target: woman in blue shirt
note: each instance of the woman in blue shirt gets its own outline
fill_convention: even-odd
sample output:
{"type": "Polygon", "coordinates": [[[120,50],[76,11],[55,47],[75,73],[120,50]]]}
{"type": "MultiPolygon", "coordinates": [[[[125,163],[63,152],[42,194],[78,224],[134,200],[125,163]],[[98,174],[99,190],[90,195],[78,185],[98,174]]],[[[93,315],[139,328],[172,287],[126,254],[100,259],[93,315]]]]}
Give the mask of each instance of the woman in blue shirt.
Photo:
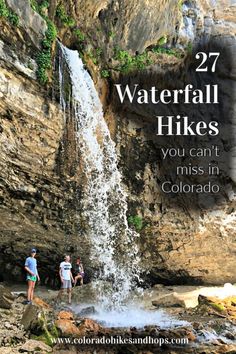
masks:
{"type": "Polygon", "coordinates": [[[35,258],[36,254],[36,249],[33,248],[31,251],[31,256],[26,259],[25,264],[25,269],[27,272],[27,278],[28,284],[27,299],[26,304],[32,304],[32,303],[34,292],[35,285],[37,280],[40,281],[40,280],[37,268],[37,262],[35,258]]]}

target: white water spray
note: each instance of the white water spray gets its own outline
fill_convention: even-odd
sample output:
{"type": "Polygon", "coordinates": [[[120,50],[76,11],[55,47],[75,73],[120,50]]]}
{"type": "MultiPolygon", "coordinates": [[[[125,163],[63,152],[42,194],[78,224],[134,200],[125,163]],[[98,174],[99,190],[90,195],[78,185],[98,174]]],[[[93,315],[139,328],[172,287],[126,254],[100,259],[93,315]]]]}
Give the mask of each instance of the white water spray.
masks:
{"type": "Polygon", "coordinates": [[[80,165],[84,175],[84,185],[82,201],[82,215],[91,244],[91,256],[93,264],[98,264],[101,270],[98,279],[103,281],[95,284],[98,296],[103,305],[108,307],[121,305],[127,297],[135,280],[139,274],[137,248],[135,240],[136,234],[128,228],[126,217],[127,206],[126,197],[121,185],[121,175],[117,167],[117,160],[114,143],[111,138],[103,113],[102,106],[93,82],[77,52],[69,49],[60,44],[59,65],[60,101],[63,109],[71,109],[76,125],[76,134],[80,165]],[[70,76],[71,94],[70,103],[66,97],[66,90],[63,75],[66,66],[70,76]]]}

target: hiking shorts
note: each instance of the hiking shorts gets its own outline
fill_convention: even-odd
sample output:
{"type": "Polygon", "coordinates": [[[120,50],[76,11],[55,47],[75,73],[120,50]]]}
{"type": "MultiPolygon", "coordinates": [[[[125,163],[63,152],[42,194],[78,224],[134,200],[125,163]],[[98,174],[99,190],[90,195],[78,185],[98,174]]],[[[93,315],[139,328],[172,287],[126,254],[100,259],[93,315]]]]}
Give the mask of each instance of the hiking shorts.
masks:
{"type": "Polygon", "coordinates": [[[72,288],[72,285],[71,280],[63,280],[63,284],[62,282],[61,287],[63,289],[68,289],[72,288]]]}
{"type": "Polygon", "coordinates": [[[26,280],[29,281],[31,281],[36,282],[37,278],[36,276],[28,275],[27,276],[26,280]]]}

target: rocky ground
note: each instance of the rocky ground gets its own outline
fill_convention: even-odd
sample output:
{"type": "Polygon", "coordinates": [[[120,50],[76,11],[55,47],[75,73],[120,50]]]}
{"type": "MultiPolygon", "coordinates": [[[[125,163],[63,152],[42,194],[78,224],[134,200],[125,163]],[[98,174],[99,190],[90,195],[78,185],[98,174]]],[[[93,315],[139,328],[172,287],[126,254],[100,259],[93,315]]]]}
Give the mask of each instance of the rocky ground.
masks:
{"type": "MultiPolygon", "coordinates": [[[[140,297],[140,304],[145,308],[165,308],[166,313],[180,319],[189,321],[187,325],[171,328],[162,328],[157,325],[149,325],[141,329],[133,327],[127,328],[116,328],[103,326],[88,317],[93,308],[88,308],[76,314],[64,304],[55,305],[55,298],[58,292],[42,289],[37,291],[40,297],[36,296],[33,305],[22,305],[26,295],[18,286],[19,292],[11,292],[9,287],[0,285],[0,352],[5,354],[24,353],[87,353],[116,353],[137,353],[142,354],[161,353],[231,353],[235,353],[236,347],[236,296],[231,294],[236,291],[235,287],[215,288],[178,287],[174,288],[168,288],[157,284],[153,289],[145,291],[140,297]],[[120,336],[127,339],[142,338],[149,336],[156,339],[165,338],[171,339],[175,338],[188,338],[189,344],[184,346],[160,345],[110,345],[106,347],[100,344],[98,347],[67,344],[52,344],[56,338],[65,337],[71,340],[82,338],[100,338],[104,336],[106,338],[120,336]],[[203,296],[208,290],[209,294],[215,294],[218,296],[203,296]]],[[[77,286],[73,293],[73,300],[77,303],[79,299],[84,301],[91,292],[91,286],[87,285],[82,288],[77,286]]]]}

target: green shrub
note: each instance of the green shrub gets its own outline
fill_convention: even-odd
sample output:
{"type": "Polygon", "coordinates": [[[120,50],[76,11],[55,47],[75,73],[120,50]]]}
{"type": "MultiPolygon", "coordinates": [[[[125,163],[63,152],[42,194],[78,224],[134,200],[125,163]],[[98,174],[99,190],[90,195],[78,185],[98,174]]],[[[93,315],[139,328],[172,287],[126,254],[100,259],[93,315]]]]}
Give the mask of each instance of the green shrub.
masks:
{"type": "Polygon", "coordinates": [[[100,57],[102,53],[102,49],[101,48],[97,48],[96,51],[96,57],[99,58],[100,57]]]}
{"type": "Polygon", "coordinates": [[[142,217],[141,217],[137,215],[135,216],[129,216],[128,218],[128,222],[130,226],[134,226],[136,230],[137,231],[141,231],[144,225],[143,226],[143,222],[142,217]]]}
{"type": "Polygon", "coordinates": [[[61,4],[59,4],[56,9],[56,15],[60,20],[63,24],[69,27],[71,27],[75,26],[75,22],[73,18],[69,17],[66,11],[64,6],[61,4]]]}
{"type": "Polygon", "coordinates": [[[152,62],[149,56],[148,52],[144,52],[144,53],[133,56],[126,51],[115,48],[115,60],[118,60],[120,63],[117,69],[122,72],[126,73],[128,72],[136,69],[141,70],[152,64],[152,62]]]}
{"type": "Polygon", "coordinates": [[[53,41],[55,40],[57,35],[57,31],[55,26],[53,22],[47,18],[45,18],[48,27],[47,28],[44,39],[42,41],[43,50],[38,54],[36,59],[38,67],[36,74],[39,81],[42,85],[45,85],[48,81],[48,79],[47,70],[51,69],[51,49],[53,41]]]}
{"type": "Polygon", "coordinates": [[[104,70],[101,70],[101,77],[104,78],[108,78],[110,76],[110,72],[106,69],[102,69],[104,70]]]}
{"type": "Polygon", "coordinates": [[[179,58],[181,57],[181,55],[179,51],[175,49],[171,49],[163,47],[162,47],[158,45],[159,46],[156,46],[152,48],[152,52],[156,54],[165,54],[179,58]]]}
{"type": "Polygon", "coordinates": [[[0,0],[0,17],[4,17],[7,18],[9,14],[9,10],[5,2],[5,0],[0,0]]]}
{"type": "Polygon", "coordinates": [[[39,12],[39,8],[38,4],[36,0],[30,0],[30,4],[32,9],[37,12],[39,12]]]}
{"type": "Polygon", "coordinates": [[[110,31],[108,34],[108,37],[112,39],[115,37],[115,32],[114,31],[110,31]]]}
{"type": "Polygon", "coordinates": [[[56,38],[57,34],[57,30],[54,24],[51,20],[47,19],[46,18],[47,26],[47,30],[45,34],[45,36],[42,42],[43,47],[47,49],[47,48],[51,48],[51,46],[53,42],[56,38]]]}
{"type": "Polygon", "coordinates": [[[48,10],[49,6],[49,2],[46,0],[44,1],[38,5],[38,10],[35,10],[44,18],[46,15],[46,10],[48,10]]]}
{"type": "Polygon", "coordinates": [[[46,11],[49,7],[49,1],[45,0],[39,4],[38,4],[37,0],[30,0],[30,4],[32,9],[37,12],[44,18],[45,18],[45,9],[46,11]]]}
{"type": "Polygon", "coordinates": [[[10,9],[7,17],[9,21],[12,25],[17,27],[19,24],[19,16],[13,11],[11,10],[10,9]]]}
{"type": "Polygon", "coordinates": [[[45,85],[48,81],[48,79],[47,70],[51,69],[51,51],[52,45],[55,40],[57,36],[57,30],[55,25],[45,14],[45,9],[46,11],[49,7],[49,1],[45,0],[40,3],[40,4],[35,0],[30,0],[30,3],[33,10],[38,12],[44,19],[47,23],[47,29],[45,33],[45,35],[42,41],[42,47],[43,47],[42,51],[37,54],[36,60],[38,67],[36,72],[37,78],[40,83],[40,84],[45,85]]]}
{"type": "Polygon", "coordinates": [[[76,29],[75,28],[74,33],[78,38],[82,43],[85,39],[85,35],[80,29],[76,29]]]}
{"type": "Polygon", "coordinates": [[[183,0],[178,0],[177,6],[180,11],[183,4],[183,0]]]}
{"type": "Polygon", "coordinates": [[[42,67],[46,69],[49,69],[51,66],[51,54],[50,50],[46,51],[43,51],[38,54],[37,59],[37,63],[42,67]]]}
{"type": "Polygon", "coordinates": [[[87,55],[92,61],[96,66],[98,62],[97,63],[97,59],[93,51],[94,50],[89,50],[87,53],[87,55]]]}
{"type": "Polygon", "coordinates": [[[167,42],[167,38],[168,37],[164,36],[160,38],[158,42],[158,46],[159,44],[160,46],[165,44],[167,42]]]}
{"type": "Polygon", "coordinates": [[[40,84],[45,85],[48,81],[47,70],[51,68],[51,51],[49,48],[48,50],[44,50],[38,54],[37,58],[36,59],[38,67],[36,74],[40,84]]]}
{"type": "Polygon", "coordinates": [[[186,49],[188,54],[192,54],[193,49],[193,45],[190,41],[187,45],[186,49]]]}
{"type": "Polygon", "coordinates": [[[0,17],[3,17],[7,19],[12,25],[17,27],[19,24],[19,16],[7,6],[5,0],[0,0],[0,17]]]}

